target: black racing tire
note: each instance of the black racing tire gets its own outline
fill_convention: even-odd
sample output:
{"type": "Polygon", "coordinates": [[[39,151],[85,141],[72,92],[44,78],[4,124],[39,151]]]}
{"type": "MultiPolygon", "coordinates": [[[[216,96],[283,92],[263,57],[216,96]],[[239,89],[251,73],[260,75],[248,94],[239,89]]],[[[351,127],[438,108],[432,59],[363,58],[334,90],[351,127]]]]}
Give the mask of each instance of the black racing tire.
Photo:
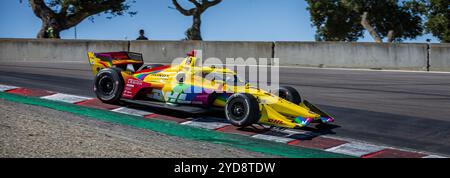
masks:
{"type": "Polygon", "coordinates": [[[230,121],[232,125],[239,127],[245,127],[250,126],[259,122],[260,116],[260,111],[259,104],[257,100],[253,95],[244,93],[238,93],[229,97],[226,104],[225,108],[225,112],[226,118],[230,121]]]}
{"type": "Polygon", "coordinates": [[[295,88],[288,86],[281,86],[281,87],[273,92],[273,94],[279,96],[279,97],[295,104],[299,104],[303,102],[302,98],[300,94],[295,88]]]}
{"type": "Polygon", "coordinates": [[[124,87],[124,83],[123,79],[121,75],[121,69],[115,68],[105,68],[107,69],[103,69],[98,72],[94,81],[94,91],[98,99],[105,103],[113,104],[117,104],[121,98],[124,87]]]}

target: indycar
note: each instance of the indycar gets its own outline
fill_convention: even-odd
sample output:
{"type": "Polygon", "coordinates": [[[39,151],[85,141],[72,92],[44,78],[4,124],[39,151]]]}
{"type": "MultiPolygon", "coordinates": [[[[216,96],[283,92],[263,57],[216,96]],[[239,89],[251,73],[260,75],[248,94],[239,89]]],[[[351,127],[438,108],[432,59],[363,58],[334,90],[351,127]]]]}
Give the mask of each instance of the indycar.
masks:
{"type": "Polygon", "coordinates": [[[92,72],[95,77],[93,90],[100,101],[110,104],[117,104],[121,102],[129,102],[146,106],[150,106],[197,111],[193,108],[210,110],[215,109],[224,112],[226,119],[233,125],[239,127],[246,127],[255,124],[261,124],[273,127],[296,129],[306,127],[312,123],[329,123],[334,122],[334,118],[303,98],[296,89],[288,86],[281,87],[271,92],[265,91],[239,79],[237,73],[230,69],[211,66],[199,66],[195,53],[195,51],[191,51],[181,63],[174,65],[150,64],[145,65],[142,54],[130,52],[113,52],[101,53],[87,52],[92,72]]]}

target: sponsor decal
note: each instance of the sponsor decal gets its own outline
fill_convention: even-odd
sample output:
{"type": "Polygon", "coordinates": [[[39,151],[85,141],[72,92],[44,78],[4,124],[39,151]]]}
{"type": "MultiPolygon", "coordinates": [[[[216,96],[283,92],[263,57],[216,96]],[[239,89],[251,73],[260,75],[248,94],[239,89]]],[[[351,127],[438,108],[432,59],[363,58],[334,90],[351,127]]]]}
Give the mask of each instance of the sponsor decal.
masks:
{"type": "Polygon", "coordinates": [[[268,119],[269,124],[270,123],[277,124],[281,125],[285,123],[284,122],[280,120],[272,119],[268,119]]]}
{"type": "Polygon", "coordinates": [[[168,78],[170,76],[166,74],[149,74],[148,76],[162,77],[168,78]]]}
{"type": "Polygon", "coordinates": [[[138,85],[142,85],[143,82],[140,80],[132,79],[128,79],[127,83],[128,82],[127,84],[138,85]]]}

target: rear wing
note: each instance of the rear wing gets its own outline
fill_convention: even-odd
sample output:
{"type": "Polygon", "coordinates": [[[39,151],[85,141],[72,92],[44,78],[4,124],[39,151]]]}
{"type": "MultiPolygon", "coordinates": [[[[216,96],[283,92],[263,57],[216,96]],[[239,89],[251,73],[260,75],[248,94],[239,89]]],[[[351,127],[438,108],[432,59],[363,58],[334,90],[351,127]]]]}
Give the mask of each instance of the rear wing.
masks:
{"type": "Polygon", "coordinates": [[[100,53],[88,52],[89,64],[90,62],[91,69],[94,75],[95,75],[101,70],[105,68],[109,68],[114,67],[122,68],[124,71],[131,67],[133,71],[141,67],[144,63],[142,54],[138,53],[130,52],[112,52],[100,53]]]}

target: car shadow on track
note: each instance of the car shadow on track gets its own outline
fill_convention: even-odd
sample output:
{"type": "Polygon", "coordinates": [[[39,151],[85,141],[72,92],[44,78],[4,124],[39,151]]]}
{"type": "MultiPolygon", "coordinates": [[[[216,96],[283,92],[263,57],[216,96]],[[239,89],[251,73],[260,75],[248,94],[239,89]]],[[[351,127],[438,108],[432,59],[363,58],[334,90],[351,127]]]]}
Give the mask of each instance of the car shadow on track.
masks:
{"type": "Polygon", "coordinates": [[[315,124],[315,125],[313,128],[312,126],[299,129],[300,130],[309,131],[317,134],[324,135],[335,134],[337,133],[332,130],[335,129],[342,127],[337,125],[331,124],[315,124]]]}
{"type": "MultiPolygon", "coordinates": [[[[306,140],[311,140],[317,137],[325,135],[332,135],[337,134],[333,130],[341,126],[330,124],[312,124],[308,127],[297,129],[286,129],[267,126],[258,124],[253,125],[248,127],[240,128],[232,126],[226,130],[218,129],[224,131],[242,133],[240,134],[249,135],[262,134],[283,137],[290,138],[301,141],[306,140]]],[[[186,111],[166,109],[157,108],[157,109],[140,105],[126,103],[122,103],[121,106],[126,106],[130,108],[142,110],[150,112],[161,115],[186,119],[186,121],[194,119],[198,122],[218,122],[229,123],[226,119],[223,111],[217,110],[213,110],[209,112],[201,113],[190,113],[186,111]]]]}

